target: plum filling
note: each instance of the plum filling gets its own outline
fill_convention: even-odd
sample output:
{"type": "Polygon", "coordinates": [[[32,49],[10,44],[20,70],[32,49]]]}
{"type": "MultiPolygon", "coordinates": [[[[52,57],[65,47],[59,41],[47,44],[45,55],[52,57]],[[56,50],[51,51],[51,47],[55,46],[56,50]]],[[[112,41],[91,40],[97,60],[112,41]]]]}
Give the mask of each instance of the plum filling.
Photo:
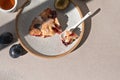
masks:
{"type": "Polygon", "coordinates": [[[72,43],[68,42],[65,42],[63,39],[62,42],[65,46],[67,46],[72,43]]]}
{"type": "Polygon", "coordinates": [[[51,28],[57,33],[60,34],[62,32],[61,27],[62,26],[54,25],[56,26],[51,28]]]}
{"type": "Polygon", "coordinates": [[[51,13],[51,18],[56,18],[57,16],[56,10],[55,12],[54,9],[51,13]]]}
{"type": "Polygon", "coordinates": [[[34,26],[33,27],[37,29],[41,28],[40,27],[40,24],[34,24],[34,26]]]}

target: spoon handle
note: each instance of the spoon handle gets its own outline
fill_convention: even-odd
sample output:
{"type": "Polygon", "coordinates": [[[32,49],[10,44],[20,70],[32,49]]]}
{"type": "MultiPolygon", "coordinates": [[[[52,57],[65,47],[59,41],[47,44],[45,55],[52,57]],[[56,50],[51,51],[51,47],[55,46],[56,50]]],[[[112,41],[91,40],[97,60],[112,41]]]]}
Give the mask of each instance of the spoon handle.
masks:
{"type": "Polygon", "coordinates": [[[89,12],[78,22],[77,21],[77,25],[76,23],[73,27],[71,27],[67,30],[75,29],[77,27],[85,20],[93,13],[89,12]]]}

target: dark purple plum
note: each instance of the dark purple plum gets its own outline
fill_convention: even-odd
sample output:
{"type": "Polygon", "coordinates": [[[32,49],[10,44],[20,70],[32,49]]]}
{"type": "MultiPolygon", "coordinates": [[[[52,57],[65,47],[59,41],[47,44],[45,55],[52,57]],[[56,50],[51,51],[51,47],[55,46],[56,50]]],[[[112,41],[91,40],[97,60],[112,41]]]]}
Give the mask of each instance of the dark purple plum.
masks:
{"type": "Polygon", "coordinates": [[[20,44],[16,44],[14,45],[10,48],[9,53],[12,58],[17,58],[21,56],[26,54],[27,52],[20,44]]]}
{"type": "Polygon", "coordinates": [[[10,44],[13,40],[13,35],[9,32],[4,32],[6,33],[2,33],[0,36],[0,44],[10,44]]]}

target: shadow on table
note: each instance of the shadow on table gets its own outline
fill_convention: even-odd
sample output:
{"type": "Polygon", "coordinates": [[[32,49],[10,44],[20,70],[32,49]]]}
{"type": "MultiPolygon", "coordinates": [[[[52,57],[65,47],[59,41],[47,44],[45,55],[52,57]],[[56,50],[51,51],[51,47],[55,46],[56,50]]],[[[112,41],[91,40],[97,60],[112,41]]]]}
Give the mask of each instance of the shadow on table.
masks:
{"type": "MultiPolygon", "coordinates": [[[[0,34],[5,33],[3,32],[8,32],[12,33],[14,40],[9,44],[4,44],[6,45],[0,44],[0,51],[5,48],[9,46],[18,40],[17,39],[17,38],[15,24],[15,19],[2,26],[0,26],[0,34]]],[[[22,7],[22,4],[24,6],[28,6],[30,4],[31,0],[28,0],[26,4],[26,1],[19,0],[17,8],[18,9],[14,12],[17,12],[20,7],[22,7]]],[[[14,17],[15,17],[15,16],[14,15],[14,17]]]]}
{"type": "MultiPolygon", "coordinates": [[[[16,42],[17,40],[16,31],[15,24],[14,26],[12,25],[16,23],[15,22],[15,20],[12,21],[0,27],[0,32],[1,30],[0,34],[4,32],[11,32],[13,35],[15,39],[14,39],[13,43],[16,42]]],[[[75,49],[78,49],[86,40],[89,35],[91,28],[91,18],[90,18],[86,20],[85,21],[85,31],[81,42],[77,48],[75,49]]],[[[78,0],[81,2],[76,4],[80,5],[79,6],[83,14],[83,17],[88,11],[89,13],[89,10],[86,4],[88,2],[93,0],[78,0]]],[[[47,4],[52,0],[47,0],[47,1],[40,5],[34,8],[29,11],[28,11],[23,14],[27,14],[34,11],[35,13],[36,11],[37,10],[41,8],[45,8],[43,6],[49,5],[47,4]]],[[[8,46],[12,44],[12,43],[10,44],[5,46],[1,46],[0,44],[0,50],[1,50],[8,46]]],[[[76,2],[77,0],[74,1],[76,2]]],[[[27,33],[26,34],[27,36],[27,33]]]]}
{"type": "Polygon", "coordinates": [[[15,29],[15,25],[12,24],[15,24],[15,20],[12,21],[10,21],[10,22],[6,24],[1,27],[0,28],[0,34],[5,33],[3,32],[8,32],[12,33],[14,38],[13,42],[7,45],[4,45],[0,44],[0,50],[4,49],[5,47],[9,46],[13,43],[17,41],[16,30],[15,29]]]}
{"type": "MultiPolygon", "coordinates": [[[[15,19],[2,26],[0,26],[0,34],[5,33],[3,32],[8,32],[12,33],[14,39],[12,43],[4,45],[0,44],[0,51],[5,48],[9,46],[18,40],[17,39],[17,38],[15,24],[15,19]],[[14,24],[14,25],[13,26],[13,24],[14,24]]],[[[19,0],[19,3],[17,8],[21,8],[19,7],[23,5],[23,7],[25,2],[25,6],[29,5],[31,1],[32,0],[30,0],[26,3],[25,1],[19,0]]],[[[15,12],[17,12],[16,10],[15,12]]]]}
{"type": "MultiPolygon", "coordinates": [[[[85,25],[84,28],[84,32],[83,37],[80,43],[75,50],[77,49],[84,44],[84,43],[87,39],[89,35],[91,30],[91,27],[92,23],[91,25],[92,19],[92,17],[96,15],[101,9],[99,7],[89,18],[84,21],[85,25]]],[[[87,14],[89,11],[89,9],[86,4],[87,3],[93,0],[80,0],[80,3],[78,4],[83,14],[84,17],[86,13],[87,14]]],[[[92,12],[92,11],[91,10],[91,12],[92,12]]]]}

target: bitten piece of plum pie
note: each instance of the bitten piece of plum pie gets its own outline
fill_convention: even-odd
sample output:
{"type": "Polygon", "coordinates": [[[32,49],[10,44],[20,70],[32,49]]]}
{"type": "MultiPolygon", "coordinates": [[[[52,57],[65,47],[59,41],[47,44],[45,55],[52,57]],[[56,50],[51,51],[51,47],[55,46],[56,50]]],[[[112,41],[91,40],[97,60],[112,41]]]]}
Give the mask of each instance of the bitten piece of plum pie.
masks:
{"type": "Polygon", "coordinates": [[[50,10],[52,9],[48,8],[46,9],[42,12],[36,17],[34,19],[32,22],[32,23],[29,30],[29,34],[33,36],[37,36],[45,38],[48,37],[50,37],[56,34],[56,33],[60,34],[62,31],[62,29],[57,17],[57,14],[55,10],[50,10]]]}
{"type": "Polygon", "coordinates": [[[65,31],[65,33],[62,37],[62,41],[64,45],[68,46],[70,44],[74,42],[72,41],[75,41],[78,37],[79,36],[75,33],[71,31],[65,31]]]}

